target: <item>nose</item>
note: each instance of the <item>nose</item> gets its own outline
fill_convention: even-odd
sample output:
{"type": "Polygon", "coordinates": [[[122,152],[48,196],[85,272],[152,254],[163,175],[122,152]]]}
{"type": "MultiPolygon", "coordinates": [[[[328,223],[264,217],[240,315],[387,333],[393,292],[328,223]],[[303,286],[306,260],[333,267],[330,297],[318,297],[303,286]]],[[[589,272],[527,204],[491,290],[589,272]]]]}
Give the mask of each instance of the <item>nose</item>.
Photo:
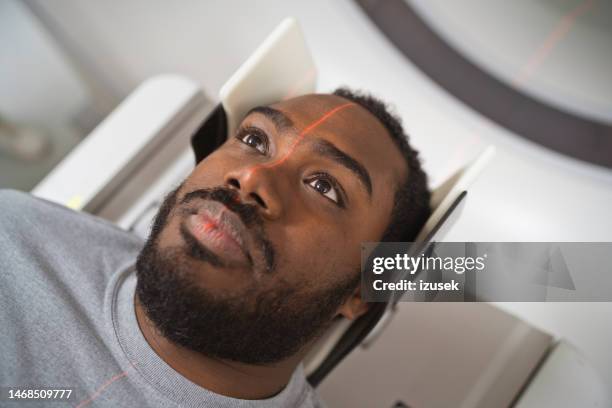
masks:
{"type": "Polygon", "coordinates": [[[225,183],[228,187],[237,191],[240,195],[243,202],[256,205],[264,216],[270,219],[276,219],[281,216],[282,210],[281,196],[277,190],[277,183],[273,180],[275,173],[274,169],[263,166],[246,166],[228,172],[225,177],[225,183]]]}

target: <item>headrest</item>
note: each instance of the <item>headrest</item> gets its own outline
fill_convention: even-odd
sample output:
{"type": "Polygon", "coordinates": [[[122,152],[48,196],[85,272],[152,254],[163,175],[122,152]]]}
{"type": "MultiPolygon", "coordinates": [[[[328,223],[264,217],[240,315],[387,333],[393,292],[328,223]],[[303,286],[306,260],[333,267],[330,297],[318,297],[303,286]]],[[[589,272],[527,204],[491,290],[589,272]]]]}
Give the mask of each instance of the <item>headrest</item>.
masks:
{"type": "Polygon", "coordinates": [[[220,91],[220,103],[192,138],[192,145],[198,162],[208,155],[233,134],[246,113],[254,107],[269,104],[301,95],[314,92],[316,87],[317,71],[313,60],[297,22],[294,18],[286,18],[276,28],[238,69],[222,87],[220,91]]]}
{"type": "Polygon", "coordinates": [[[479,176],[495,154],[495,148],[492,146],[488,146],[478,154],[475,159],[465,165],[447,179],[436,188],[432,192],[430,204],[433,212],[422,228],[415,241],[420,242],[433,240],[438,241],[442,239],[441,233],[443,224],[446,228],[452,223],[450,220],[450,213],[454,212],[455,219],[461,208],[457,208],[458,202],[474,181],[479,176]]]}
{"type": "Polygon", "coordinates": [[[228,136],[233,134],[241,120],[251,108],[261,105],[267,105],[278,101],[313,92],[315,91],[317,74],[315,65],[297,22],[294,18],[285,18],[221,88],[220,93],[220,100],[226,115],[228,136]]]}

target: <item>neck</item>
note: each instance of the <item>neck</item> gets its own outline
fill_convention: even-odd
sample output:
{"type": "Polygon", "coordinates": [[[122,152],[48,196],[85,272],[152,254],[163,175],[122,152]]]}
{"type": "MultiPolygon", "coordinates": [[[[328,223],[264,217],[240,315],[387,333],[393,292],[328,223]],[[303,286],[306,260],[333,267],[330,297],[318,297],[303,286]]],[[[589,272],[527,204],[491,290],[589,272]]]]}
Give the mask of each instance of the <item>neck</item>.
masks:
{"type": "Polygon", "coordinates": [[[280,392],[287,384],[297,366],[303,357],[303,353],[298,353],[294,356],[273,365],[259,366],[212,358],[177,345],[163,337],[148,318],[136,295],[134,305],[139,326],[147,342],[160,357],[177,372],[196,384],[212,392],[234,398],[243,399],[262,399],[270,397],[280,392]]]}

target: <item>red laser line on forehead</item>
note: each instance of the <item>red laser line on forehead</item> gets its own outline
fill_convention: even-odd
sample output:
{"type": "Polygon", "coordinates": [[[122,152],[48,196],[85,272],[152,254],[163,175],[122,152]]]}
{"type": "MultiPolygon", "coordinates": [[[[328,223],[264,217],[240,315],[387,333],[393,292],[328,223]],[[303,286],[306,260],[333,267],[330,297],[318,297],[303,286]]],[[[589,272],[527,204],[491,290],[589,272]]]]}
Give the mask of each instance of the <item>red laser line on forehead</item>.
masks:
{"type": "Polygon", "coordinates": [[[248,176],[251,176],[253,172],[263,167],[270,168],[277,166],[281,164],[289,158],[294,151],[296,147],[301,140],[306,134],[322,124],[329,119],[335,114],[340,111],[348,107],[355,105],[355,103],[349,102],[332,109],[325,113],[321,117],[314,121],[301,131],[292,144],[288,152],[278,159],[270,163],[254,165],[248,172],[248,176]]]}

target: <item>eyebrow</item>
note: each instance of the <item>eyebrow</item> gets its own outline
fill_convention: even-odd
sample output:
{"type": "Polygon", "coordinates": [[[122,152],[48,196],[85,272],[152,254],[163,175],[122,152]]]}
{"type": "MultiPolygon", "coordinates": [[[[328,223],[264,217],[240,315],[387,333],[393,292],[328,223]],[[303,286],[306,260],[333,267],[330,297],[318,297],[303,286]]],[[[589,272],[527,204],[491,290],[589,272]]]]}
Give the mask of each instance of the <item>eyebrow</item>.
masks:
{"type": "Polygon", "coordinates": [[[274,124],[277,130],[281,131],[293,128],[294,124],[292,120],[284,113],[279,110],[272,108],[268,106],[258,106],[248,111],[247,116],[253,113],[259,113],[265,116],[271,120],[274,124]]]}
{"type": "Polygon", "coordinates": [[[338,148],[332,143],[323,139],[317,138],[313,140],[313,146],[314,151],[325,157],[330,159],[343,166],[355,174],[363,187],[365,188],[370,199],[372,194],[372,182],[369,173],[365,167],[358,161],[338,148]]]}

